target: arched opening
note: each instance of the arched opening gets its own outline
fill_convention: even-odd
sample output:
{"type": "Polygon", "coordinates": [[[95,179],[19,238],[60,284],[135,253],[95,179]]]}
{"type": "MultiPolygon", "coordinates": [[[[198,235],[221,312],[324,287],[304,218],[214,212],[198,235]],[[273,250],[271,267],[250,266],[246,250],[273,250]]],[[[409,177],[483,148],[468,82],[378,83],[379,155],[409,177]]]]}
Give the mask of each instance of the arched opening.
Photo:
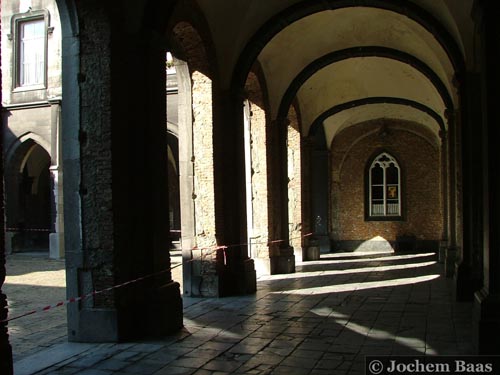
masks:
{"type": "Polygon", "coordinates": [[[49,251],[49,235],[53,228],[54,202],[53,191],[50,171],[51,159],[47,151],[32,140],[28,140],[19,146],[17,151],[6,168],[10,171],[6,179],[6,218],[8,237],[12,252],[49,251]]]}
{"type": "MultiPolygon", "coordinates": [[[[212,93],[212,75],[204,42],[194,27],[186,21],[180,21],[173,26],[169,44],[173,47],[168,53],[167,72],[167,120],[172,129],[173,122],[177,120],[178,150],[177,155],[171,154],[178,164],[177,173],[178,177],[180,233],[180,246],[182,250],[182,262],[183,294],[187,296],[206,296],[219,294],[216,266],[217,251],[212,249],[218,244],[215,235],[215,200],[214,177],[212,93]]],[[[175,232],[171,235],[175,239],[175,232]]]]}

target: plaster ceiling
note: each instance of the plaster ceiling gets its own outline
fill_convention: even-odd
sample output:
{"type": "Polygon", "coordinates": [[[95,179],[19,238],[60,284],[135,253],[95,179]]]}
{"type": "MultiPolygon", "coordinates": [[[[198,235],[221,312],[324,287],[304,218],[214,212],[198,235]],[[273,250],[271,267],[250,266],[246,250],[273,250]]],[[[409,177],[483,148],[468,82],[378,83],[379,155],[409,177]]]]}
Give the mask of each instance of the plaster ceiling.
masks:
{"type": "MultiPolygon", "coordinates": [[[[344,103],[369,97],[387,97],[407,99],[425,105],[439,114],[443,115],[445,107],[443,100],[433,85],[425,76],[410,65],[392,59],[377,57],[362,57],[343,60],[330,65],[318,71],[305,82],[296,95],[300,104],[303,128],[303,134],[307,134],[313,122],[326,111],[333,107],[344,103]]],[[[401,107],[401,111],[405,111],[405,107],[401,107]]]]}
{"type": "Polygon", "coordinates": [[[269,42],[262,51],[258,58],[265,73],[269,94],[272,118],[276,116],[280,101],[290,82],[310,62],[333,51],[337,51],[353,47],[368,46],[381,46],[404,52],[416,57],[432,69],[444,83],[450,93],[454,93],[451,82],[454,70],[445,52],[436,40],[433,35],[409,18],[393,12],[375,8],[357,7],[317,13],[299,20],[286,28],[269,42]]]}
{"type": "Polygon", "coordinates": [[[427,113],[413,107],[399,104],[384,103],[382,104],[370,104],[354,108],[346,109],[327,118],[322,125],[325,129],[326,146],[328,149],[331,145],[334,137],[347,127],[371,120],[388,118],[398,120],[404,120],[423,125],[427,128],[434,134],[439,134],[440,127],[437,121],[427,113]]]}
{"type": "MultiPolygon", "coordinates": [[[[270,118],[276,119],[284,95],[296,77],[315,61],[334,52],[357,47],[373,47],[390,49],[413,57],[424,64],[442,83],[454,105],[458,107],[457,93],[453,83],[454,67],[446,51],[432,32],[405,14],[364,5],[319,11],[300,18],[278,18],[269,23],[276,15],[301,1],[297,0],[196,0],[207,19],[218,56],[221,87],[228,87],[242,52],[249,41],[256,44],[254,37],[266,24],[278,32],[274,35],[263,37],[261,50],[257,57],[265,77],[270,107],[270,118]]],[[[316,119],[334,106],[354,100],[372,97],[390,97],[406,99],[427,107],[436,112],[446,124],[444,113],[446,107],[437,89],[427,77],[409,64],[385,57],[365,56],[336,61],[325,67],[321,67],[307,79],[296,93],[301,115],[302,135],[307,135],[311,125],[316,119]]],[[[421,123],[437,134],[439,127],[434,119],[424,112],[406,105],[373,104],[369,106],[351,108],[324,121],[326,134],[331,138],[343,128],[361,121],[387,117],[421,123]]],[[[465,0],[460,4],[450,0],[409,0],[431,14],[449,34],[463,55],[470,48],[462,38],[472,23],[469,16],[471,0],[465,0]]],[[[318,2],[318,7],[323,6],[328,2],[318,2]]]]}

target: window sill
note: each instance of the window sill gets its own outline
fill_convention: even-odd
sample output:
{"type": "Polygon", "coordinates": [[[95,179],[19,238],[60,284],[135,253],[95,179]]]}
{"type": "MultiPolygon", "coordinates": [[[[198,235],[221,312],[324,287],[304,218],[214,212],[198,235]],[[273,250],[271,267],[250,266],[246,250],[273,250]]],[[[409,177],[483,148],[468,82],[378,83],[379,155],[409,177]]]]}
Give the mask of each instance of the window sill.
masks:
{"type": "Polygon", "coordinates": [[[35,91],[46,90],[46,86],[42,84],[38,85],[22,86],[17,87],[12,90],[13,93],[20,93],[24,92],[35,91]]]}
{"type": "Polygon", "coordinates": [[[365,221],[404,221],[404,218],[401,216],[367,216],[366,218],[365,216],[365,221]]]}

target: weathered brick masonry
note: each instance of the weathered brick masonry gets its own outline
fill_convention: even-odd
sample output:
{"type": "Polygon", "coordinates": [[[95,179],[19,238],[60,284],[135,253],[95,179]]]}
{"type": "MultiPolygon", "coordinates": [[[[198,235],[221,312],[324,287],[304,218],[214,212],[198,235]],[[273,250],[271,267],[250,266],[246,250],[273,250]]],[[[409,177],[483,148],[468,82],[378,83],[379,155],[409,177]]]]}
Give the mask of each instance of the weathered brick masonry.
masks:
{"type": "Polygon", "coordinates": [[[334,140],[331,150],[331,196],[331,236],[334,242],[351,241],[364,241],[379,236],[389,241],[395,241],[398,236],[416,236],[418,241],[439,241],[442,233],[443,220],[440,175],[440,153],[437,139],[414,124],[384,120],[378,120],[357,125],[341,132],[334,140]],[[403,221],[365,221],[365,176],[367,163],[371,162],[376,153],[383,150],[388,152],[398,159],[402,173],[402,203],[403,221]],[[386,129],[386,133],[380,132],[382,126],[386,129]]]}

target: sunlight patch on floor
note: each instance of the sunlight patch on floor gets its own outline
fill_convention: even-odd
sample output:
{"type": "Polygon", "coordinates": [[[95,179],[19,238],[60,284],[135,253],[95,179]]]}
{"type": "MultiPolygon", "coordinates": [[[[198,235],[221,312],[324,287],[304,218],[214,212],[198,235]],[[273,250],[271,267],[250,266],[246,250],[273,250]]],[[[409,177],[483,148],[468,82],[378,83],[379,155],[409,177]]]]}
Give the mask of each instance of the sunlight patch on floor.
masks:
{"type": "Polygon", "coordinates": [[[432,275],[429,275],[405,278],[392,279],[388,280],[368,282],[347,283],[336,285],[330,285],[317,287],[288,290],[277,292],[273,292],[271,293],[278,294],[312,295],[332,293],[345,292],[350,292],[358,290],[362,290],[395,286],[408,285],[430,281],[441,277],[437,273],[432,275]]]}

